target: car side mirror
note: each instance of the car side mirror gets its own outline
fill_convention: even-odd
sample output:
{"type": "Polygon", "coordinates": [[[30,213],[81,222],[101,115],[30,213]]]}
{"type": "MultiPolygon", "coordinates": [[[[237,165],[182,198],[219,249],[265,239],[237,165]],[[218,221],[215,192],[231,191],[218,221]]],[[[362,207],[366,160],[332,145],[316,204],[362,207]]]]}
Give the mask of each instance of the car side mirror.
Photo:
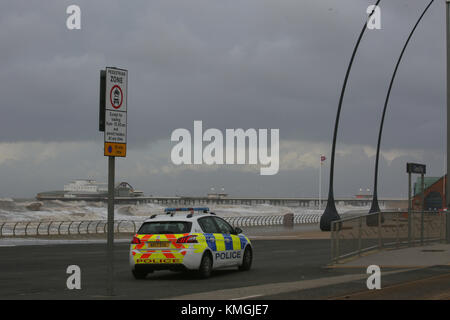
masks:
{"type": "Polygon", "coordinates": [[[243,232],[242,229],[241,229],[238,227],[237,227],[234,229],[235,233],[235,234],[239,234],[243,232]]]}

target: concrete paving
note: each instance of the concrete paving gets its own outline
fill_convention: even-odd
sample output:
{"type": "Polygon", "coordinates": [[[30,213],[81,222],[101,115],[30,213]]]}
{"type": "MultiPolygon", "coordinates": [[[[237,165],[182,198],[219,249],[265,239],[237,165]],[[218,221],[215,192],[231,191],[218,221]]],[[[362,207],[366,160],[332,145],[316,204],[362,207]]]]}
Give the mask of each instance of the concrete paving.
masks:
{"type": "Polygon", "coordinates": [[[334,267],[366,267],[370,265],[377,265],[386,268],[414,268],[441,265],[450,265],[450,244],[439,244],[411,247],[399,249],[387,249],[365,255],[366,256],[356,257],[335,265],[334,267]]]}

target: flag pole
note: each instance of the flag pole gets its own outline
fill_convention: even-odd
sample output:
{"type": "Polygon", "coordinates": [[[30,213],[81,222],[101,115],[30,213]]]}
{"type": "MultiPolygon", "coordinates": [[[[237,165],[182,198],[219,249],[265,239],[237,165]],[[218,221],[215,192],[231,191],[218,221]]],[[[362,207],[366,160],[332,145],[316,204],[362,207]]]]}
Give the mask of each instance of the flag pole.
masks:
{"type": "Polygon", "coordinates": [[[320,155],[319,162],[320,162],[319,165],[319,210],[321,210],[322,206],[321,189],[322,191],[321,184],[322,180],[321,176],[322,168],[322,155],[320,155]]]}

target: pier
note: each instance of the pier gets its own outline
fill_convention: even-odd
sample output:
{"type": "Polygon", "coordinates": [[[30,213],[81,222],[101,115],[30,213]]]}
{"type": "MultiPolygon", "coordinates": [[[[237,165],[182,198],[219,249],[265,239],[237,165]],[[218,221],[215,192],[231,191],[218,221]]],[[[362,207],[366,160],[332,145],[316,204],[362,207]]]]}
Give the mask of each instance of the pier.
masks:
{"type": "MultiPolygon", "coordinates": [[[[141,204],[152,203],[164,206],[185,206],[208,205],[264,205],[294,207],[319,208],[319,201],[318,197],[293,198],[273,197],[235,197],[213,198],[205,196],[201,197],[192,196],[175,196],[171,197],[155,196],[147,197],[115,197],[115,204],[141,204]]],[[[335,198],[336,205],[341,206],[358,206],[363,207],[371,205],[371,198],[365,198],[347,197],[349,198],[335,198]]],[[[382,198],[378,200],[381,207],[388,208],[407,208],[407,199],[395,198],[382,198]]],[[[102,201],[107,202],[107,197],[81,197],[71,198],[44,196],[39,196],[36,200],[84,201],[102,201]]],[[[326,206],[326,200],[322,200],[322,207],[326,206]]]]}

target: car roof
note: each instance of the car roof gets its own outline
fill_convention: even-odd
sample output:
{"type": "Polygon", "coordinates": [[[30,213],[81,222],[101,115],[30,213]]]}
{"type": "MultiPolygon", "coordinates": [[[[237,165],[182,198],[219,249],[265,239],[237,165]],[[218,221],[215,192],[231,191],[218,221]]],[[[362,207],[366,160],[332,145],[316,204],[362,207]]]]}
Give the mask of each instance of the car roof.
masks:
{"type": "Polygon", "coordinates": [[[159,214],[155,214],[151,216],[143,222],[160,221],[188,221],[190,222],[198,220],[199,218],[214,215],[215,217],[215,213],[211,212],[208,207],[180,207],[176,208],[170,207],[172,208],[165,208],[163,213],[159,214]]]}
{"type": "Polygon", "coordinates": [[[145,220],[144,222],[151,222],[172,221],[183,221],[192,222],[198,220],[199,218],[211,216],[216,216],[209,213],[194,213],[191,217],[187,217],[190,213],[187,212],[179,213],[178,212],[174,214],[160,214],[154,215],[151,217],[145,220]]]}

